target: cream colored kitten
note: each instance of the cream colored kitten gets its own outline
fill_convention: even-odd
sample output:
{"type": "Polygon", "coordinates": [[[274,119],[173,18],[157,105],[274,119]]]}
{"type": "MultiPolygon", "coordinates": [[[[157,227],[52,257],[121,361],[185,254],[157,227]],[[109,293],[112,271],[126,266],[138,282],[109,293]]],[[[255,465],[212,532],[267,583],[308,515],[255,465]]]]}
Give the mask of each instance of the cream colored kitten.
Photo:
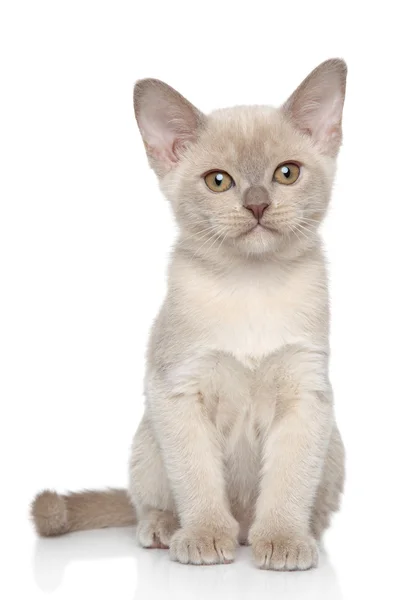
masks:
{"type": "Polygon", "coordinates": [[[167,84],[149,79],[137,82],[134,95],[135,113],[151,165],[158,176],[161,189],[171,203],[181,231],[170,263],[168,293],[151,333],[145,382],[146,410],[133,442],[128,495],[122,490],[61,495],[45,491],[34,500],[33,516],[40,535],[55,535],[75,530],[137,523],[138,542],[145,547],[169,547],[171,558],[183,563],[210,564],[233,561],[237,542],[250,544],[256,565],[264,569],[290,570],[311,568],[318,563],[317,543],[339,503],[344,477],[344,450],[334,418],[332,393],[328,375],[328,301],[326,268],[317,231],[328,207],[342,133],[341,124],[346,78],[346,64],[334,58],[316,68],[280,109],[255,106],[219,110],[206,117],[167,84]]]}

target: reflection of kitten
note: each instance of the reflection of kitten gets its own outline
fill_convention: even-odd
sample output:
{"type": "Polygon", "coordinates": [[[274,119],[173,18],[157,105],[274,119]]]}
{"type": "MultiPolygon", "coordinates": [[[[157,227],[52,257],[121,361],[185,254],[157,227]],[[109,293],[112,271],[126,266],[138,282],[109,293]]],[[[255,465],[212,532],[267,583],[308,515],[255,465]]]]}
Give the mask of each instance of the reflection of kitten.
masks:
{"type": "Polygon", "coordinates": [[[341,121],[347,70],[342,60],[327,60],[311,73],[281,108],[239,107],[204,115],[174,90],[157,80],[141,80],[135,87],[135,111],[150,163],[158,176],[162,190],[171,203],[181,232],[170,264],[168,294],[151,333],[146,380],[146,410],[133,442],[129,491],[86,492],[62,496],[47,491],[37,497],[32,508],[38,532],[42,535],[138,522],[138,540],[145,547],[170,547],[171,558],[188,564],[231,562],[237,541],[250,543],[257,566],[264,568],[293,570],[317,565],[317,541],[329,523],[331,513],[338,508],[344,474],[344,450],[334,418],[331,388],[328,378],[328,305],[326,272],[317,229],[328,207],[341,135],[341,121]]]}

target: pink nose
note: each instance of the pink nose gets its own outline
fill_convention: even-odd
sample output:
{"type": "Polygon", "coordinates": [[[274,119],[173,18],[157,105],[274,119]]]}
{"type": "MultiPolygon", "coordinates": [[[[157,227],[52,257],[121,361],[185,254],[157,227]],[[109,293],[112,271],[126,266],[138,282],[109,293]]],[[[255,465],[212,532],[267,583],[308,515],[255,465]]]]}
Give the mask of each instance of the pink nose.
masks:
{"type": "Polygon", "coordinates": [[[257,221],[260,221],[264,212],[269,205],[266,203],[262,203],[264,204],[249,204],[245,205],[245,209],[246,208],[252,212],[257,221]]]}

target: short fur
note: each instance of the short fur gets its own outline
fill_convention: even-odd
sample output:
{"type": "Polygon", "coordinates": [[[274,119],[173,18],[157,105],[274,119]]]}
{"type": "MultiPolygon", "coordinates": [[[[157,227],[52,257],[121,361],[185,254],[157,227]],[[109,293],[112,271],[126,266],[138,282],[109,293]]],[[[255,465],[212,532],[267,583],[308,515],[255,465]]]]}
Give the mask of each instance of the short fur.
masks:
{"type": "Polygon", "coordinates": [[[146,409],[132,446],[129,491],[117,490],[66,495],[44,492],[35,499],[32,511],[38,534],[48,536],[81,529],[130,524],[138,518],[137,537],[144,547],[170,547],[171,558],[184,563],[207,564],[233,561],[237,542],[250,544],[257,567],[281,570],[309,569],[318,563],[317,543],[339,505],[344,479],[344,450],[334,417],[332,392],[328,376],[329,328],[327,277],[318,230],[328,207],[335,170],[335,162],[342,136],[341,123],[347,71],[344,61],[335,58],[318,66],[280,109],[257,106],[219,110],[206,117],[173,89],[158,80],[142,80],[135,86],[135,113],[149,159],[181,230],[170,262],[168,293],[151,332],[145,385],[146,409]],[[207,189],[203,175],[215,169],[230,173],[236,185],[218,194],[207,189]],[[299,179],[292,185],[279,185],[272,176],[279,164],[292,161],[302,166],[299,179]],[[259,225],[246,204],[250,197],[269,199],[259,225]]]}

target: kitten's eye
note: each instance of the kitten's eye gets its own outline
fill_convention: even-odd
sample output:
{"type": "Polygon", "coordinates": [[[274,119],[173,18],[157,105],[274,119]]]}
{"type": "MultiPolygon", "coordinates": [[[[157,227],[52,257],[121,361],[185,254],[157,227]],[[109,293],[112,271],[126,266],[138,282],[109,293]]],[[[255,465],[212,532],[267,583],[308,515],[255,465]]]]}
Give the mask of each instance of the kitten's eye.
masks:
{"type": "Polygon", "coordinates": [[[234,184],[234,181],[231,176],[227,173],[223,171],[213,171],[208,173],[204,178],[206,184],[209,189],[214,192],[224,192],[231,188],[234,184]]]}
{"type": "Polygon", "coordinates": [[[273,179],[277,182],[281,184],[288,185],[292,184],[298,180],[300,173],[300,168],[297,164],[293,163],[286,163],[278,166],[274,173],[273,179]]]}

